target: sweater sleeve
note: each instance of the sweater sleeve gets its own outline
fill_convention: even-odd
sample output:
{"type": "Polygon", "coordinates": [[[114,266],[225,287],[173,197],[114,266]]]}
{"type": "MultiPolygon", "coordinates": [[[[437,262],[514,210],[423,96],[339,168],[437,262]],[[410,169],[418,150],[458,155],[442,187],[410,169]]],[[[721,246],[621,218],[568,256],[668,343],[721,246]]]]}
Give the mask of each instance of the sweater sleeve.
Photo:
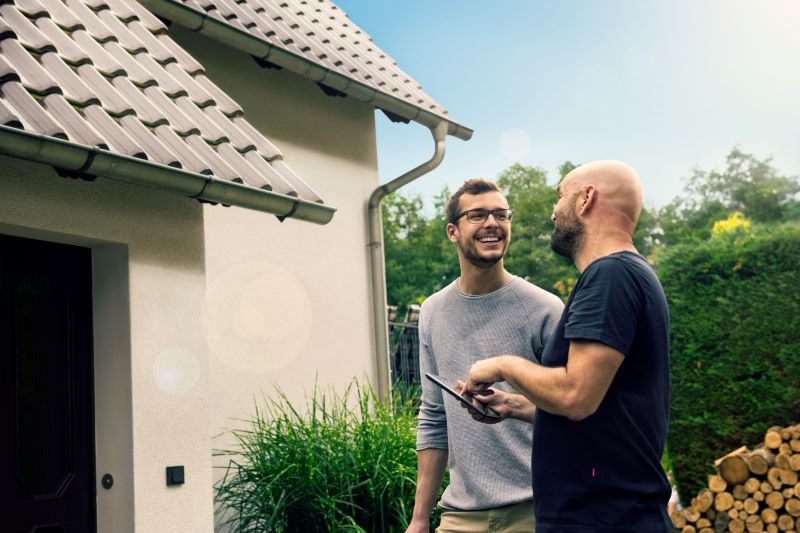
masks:
{"type": "Polygon", "coordinates": [[[417,451],[431,448],[448,449],[447,424],[441,389],[423,376],[426,373],[437,374],[437,367],[434,356],[429,345],[429,328],[427,307],[423,304],[420,314],[419,323],[419,351],[422,394],[417,426],[416,447],[417,451]]]}

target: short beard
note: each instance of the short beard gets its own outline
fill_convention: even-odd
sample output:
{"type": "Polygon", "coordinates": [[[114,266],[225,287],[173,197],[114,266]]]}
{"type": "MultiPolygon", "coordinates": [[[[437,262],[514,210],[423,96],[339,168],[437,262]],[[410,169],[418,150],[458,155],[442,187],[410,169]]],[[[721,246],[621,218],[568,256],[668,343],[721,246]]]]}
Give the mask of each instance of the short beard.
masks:
{"type": "MultiPolygon", "coordinates": [[[[487,268],[491,267],[503,259],[506,249],[503,253],[496,257],[483,257],[477,254],[463,246],[460,240],[455,243],[465,259],[474,266],[480,268],[487,268]]],[[[499,238],[506,239],[506,234],[502,233],[499,238]]]]}
{"type": "Polygon", "coordinates": [[[574,261],[575,257],[581,249],[585,232],[583,224],[576,218],[572,218],[561,225],[563,226],[556,225],[550,240],[550,248],[557,254],[574,261]]]}

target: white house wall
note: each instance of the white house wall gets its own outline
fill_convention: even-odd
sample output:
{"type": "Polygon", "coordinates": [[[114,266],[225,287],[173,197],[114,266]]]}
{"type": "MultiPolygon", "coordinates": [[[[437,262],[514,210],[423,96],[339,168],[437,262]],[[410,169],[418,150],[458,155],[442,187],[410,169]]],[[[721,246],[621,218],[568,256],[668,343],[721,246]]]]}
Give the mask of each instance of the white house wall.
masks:
{"type": "Polygon", "coordinates": [[[208,355],[203,316],[205,290],[202,206],[197,202],[180,196],[99,178],[94,183],[58,177],[51,167],[0,157],[0,233],[90,247],[93,251],[93,285],[97,503],[98,533],[213,531],[208,355]],[[186,484],[176,487],[165,487],[165,466],[185,465],[186,484]],[[99,486],[102,474],[111,473],[116,481],[110,491],[99,486]]]}
{"type": "MultiPolygon", "coordinates": [[[[277,145],[288,163],[337,211],[331,223],[321,226],[289,220],[281,223],[273,216],[241,209],[206,206],[205,213],[209,348],[211,364],[211,430],[217,435],[238,424],[234,419],[252,415],[255,401],[277,384],[297,405],[302,405],[315,382],[341,390],[355,377],[375,378],[370,303],[366,216],[366,200],[378,184],[374,110],[371,106],[348,98],[326,96],[315,83],[283,70],[264,70],[242,52],[174,26],[170,34],[205,66],[210,77],[242,106],[249,121],[277,145]]],[[[227,447],[231,438],[222,435],[213,441],[216,447],[227,447]]]]}

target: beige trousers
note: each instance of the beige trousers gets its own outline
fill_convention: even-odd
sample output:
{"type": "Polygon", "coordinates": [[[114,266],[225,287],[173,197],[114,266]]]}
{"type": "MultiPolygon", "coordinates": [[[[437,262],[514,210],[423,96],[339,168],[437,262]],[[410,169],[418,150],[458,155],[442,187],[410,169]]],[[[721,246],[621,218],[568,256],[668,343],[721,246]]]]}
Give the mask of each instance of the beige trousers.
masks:
{"type": "Polygon", "coordinates": [[[436,529],[436,533],[533,533],[535,529],[535,522],[532,502],[528,501],[508,506],[480,511],[458,511],[446,510],[442,512],[440,526],[436,529]]]}

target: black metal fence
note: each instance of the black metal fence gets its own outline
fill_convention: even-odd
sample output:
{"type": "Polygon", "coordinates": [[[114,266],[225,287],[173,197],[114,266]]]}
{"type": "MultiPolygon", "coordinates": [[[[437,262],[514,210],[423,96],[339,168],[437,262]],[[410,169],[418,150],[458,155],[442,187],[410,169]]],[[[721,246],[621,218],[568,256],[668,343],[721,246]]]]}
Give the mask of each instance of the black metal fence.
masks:
{"type": "Polygon", "coordinates": [[[407,387],[420,386],[419,358],[419,344],[418,327],[416,323],[407,323],[389,322],[390,355],[392,376],[393,383],[401,383],[407,387]]]}
{"type": "Polygon", "coordinates": [[[410,305],[406,313],[405,320],[401,322],[396,321],[396,309],[389,308],[389,338],[392,381],[406,387],[406,389],[419,387],[421,383],[419,364],[419,342],[418,327],[419,305],[410,305]]]}

